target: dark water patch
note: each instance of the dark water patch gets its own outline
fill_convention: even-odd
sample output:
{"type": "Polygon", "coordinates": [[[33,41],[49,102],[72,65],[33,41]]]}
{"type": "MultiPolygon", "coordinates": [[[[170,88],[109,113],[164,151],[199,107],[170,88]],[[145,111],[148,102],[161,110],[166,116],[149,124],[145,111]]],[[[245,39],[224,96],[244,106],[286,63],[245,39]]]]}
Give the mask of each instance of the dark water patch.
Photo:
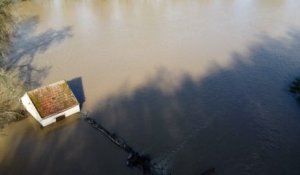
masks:
{"type": "MultiPolygon", "coordinates": [[[[116,130],[124,136],[133,145],[142,151],[146,151],[155,157],[162,157],[156,160],[162,163],[166,161],[172,174],[200,174],[207,167],[216,167],[219,174],[298,174],[300,170],[297,165],[300,161],[298,147],[300,145],[299,138],[300,129],[299,124],[300,120],[298,116],[299,110],[295,106],[287,92],[289,80],[299,73],[300,63],[299,57],[300,53],[298,47],[300,36],[298,31],[292,31],[289,39],[276,39],[268,37],[262,37],[262,43],[249,47],[250,53],[246,56],[236,54],[232,55],[234,62],[231,70],[223,70],[216,67],[208,77],[200,80],[196,80],[187,74],[182,79],[179,88],[172,94],[164,93],[159,87],[154,78],[146,85],[139,88],[131,95],[120,95],[109,98],[105,103],[101,102],[93,115],[112,130],[116,130]],[[291,152],[295,153],[292,157],[291,152]]],[[[157,74],[158,80],[163,75],[157,74]]]]}

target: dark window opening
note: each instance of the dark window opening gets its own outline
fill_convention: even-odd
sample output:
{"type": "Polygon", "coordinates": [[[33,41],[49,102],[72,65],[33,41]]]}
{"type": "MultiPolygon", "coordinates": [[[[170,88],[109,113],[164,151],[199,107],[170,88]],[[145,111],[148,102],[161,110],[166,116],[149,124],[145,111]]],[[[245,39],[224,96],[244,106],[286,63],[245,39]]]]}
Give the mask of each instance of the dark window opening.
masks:
{"type": "Polygon", "coordinates": [[[57,122],[65,119],[65,115],[64,115],[57,117],[56,120],[57,122]]]}

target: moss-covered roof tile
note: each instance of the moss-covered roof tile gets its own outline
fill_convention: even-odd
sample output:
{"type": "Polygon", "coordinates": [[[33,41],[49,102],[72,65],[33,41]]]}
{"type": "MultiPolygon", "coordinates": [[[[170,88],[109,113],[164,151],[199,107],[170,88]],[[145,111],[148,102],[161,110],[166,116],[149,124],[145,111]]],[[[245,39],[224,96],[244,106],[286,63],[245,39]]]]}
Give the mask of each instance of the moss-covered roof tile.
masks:
{"type": "Polygon", "coordinates": [[[44,118],[64,111],[74,106],[78,105],[78,101],[69,87],[66,81],[63,80],[49,85],[29,91],[28,94],[31,100],[42,118],[44,118]]]}

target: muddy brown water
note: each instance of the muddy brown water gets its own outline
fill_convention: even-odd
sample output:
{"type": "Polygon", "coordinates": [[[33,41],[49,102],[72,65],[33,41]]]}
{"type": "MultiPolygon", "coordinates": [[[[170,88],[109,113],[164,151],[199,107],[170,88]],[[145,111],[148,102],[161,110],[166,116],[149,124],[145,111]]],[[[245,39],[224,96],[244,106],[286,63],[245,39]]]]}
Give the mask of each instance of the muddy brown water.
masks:
{"type": "MultiPolygon", "coordinates": [[[[300,106],[288,92],[288,85],[296,77],[300,75],[300,2],[296,0],[175,0],[51,0],[19,3],[14,6],[15,15],[22,17],[17,33],[12,43],[12,48],[8,62],[13,66],[19,66],[25,79],[30,82],[31,88],[66,79],[82,104],[82,111],[90,111],[90,115],[109,130],[121,136],[137,151],[150,154],[156,164],[167,169],[170,174],[200,174],[210,168],[215,168],[217,174],[222,175],[236,174],[277,175],[283,174],[300,175],[300,106]]],[[[125,162],[127,155],[77,116],[74,116],[42,130],[31,117],[7,126],[0,134],[0,174],[58,174],[108,174],[112,175],[141,174],[139,170],[126,167],[125,162]]]]}

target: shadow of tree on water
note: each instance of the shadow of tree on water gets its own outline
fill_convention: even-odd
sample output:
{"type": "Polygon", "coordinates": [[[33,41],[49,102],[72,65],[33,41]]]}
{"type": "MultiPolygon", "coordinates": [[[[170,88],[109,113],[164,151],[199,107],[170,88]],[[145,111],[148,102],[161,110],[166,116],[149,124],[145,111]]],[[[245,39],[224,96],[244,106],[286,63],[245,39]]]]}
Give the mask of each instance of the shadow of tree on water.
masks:
{"type": "Polygon", "coordinates": [[[91,116],[97,119],[103,126],[107,126],[111,131],[115,131],[128,141],[130,145],[142,152],[146,152],[153,156],[155,162],[169,168],[172,174],[198,174],[211,167],[215,167],[219,174],[299,174],[300,152],[298,148],[300,144],[300,120],[299,116],[300,108],[296,106],[288,91],[289,83],[300,74],[300,31],[291,31],[286,38],[278,39],[262,36],[261,43],[250,47],[248,56],[236,53],[232,54],[233,63],[230,69],[223,69],[215,65],[211,72],[206,78],[197,80],[193,78],[188,73],[179,78],[180,85],[170,94],[161,89],[161,85],[167,82],[172,77],[172,73],[165,69],[159,70],[156,76],[129,95],[125,94],[120,94],[109,98],[105,101],[101,101],[91,116]]]}
{"type": "Polygon", "coordinates": [[[26,19],[19,23],[16,29],[15,35],[11,42],[11,48],[9,52],[8,57],[5,61],[5,64],[8,69],[18,69],[21,73],[22,77],[26,83],[29,87],[34,88],[40,86],[41,80],[46,77],[51,67],[49,66],[43,66],[39,67],[34,65],[33,62],[36,55],[46,52],[49,48],[54,46],[62,42],[68,38],[72,37],[71,31],[72,29],[70,26],[64,27],[58,30],[53,29],[49,29],[41,33],[35,34],[39,21],[38,16],[33,16],[26,19]]]}
{"type": "MultiPolygon", "coordinates": [[[[232,68],[225,69],[215,65],[206,77],[198,79],[186,73],[176,80],[179,85],[166,92],[163,87],[168,87],[172,73],[166,69],[160,69],[155,76],[149,79],[132,93],[128,94],[122,92],[103,101],[99,101],[90,115],[103,126],[125,139],[128,144],[141,153],[150,153],[156,166],[166,167],[171,174],[179,174],[198,175],[212,167],[216,167],[216,174],[223,175],[239,174],[244,175],[252,174],[263,175],[267,174],[278,175],[283,174],[296,175],[300,174],[299,164],[300,160],[300,130],[299,105],[289,93],[288,88],[291,81],[300,74],[300,31],[294,30],[289,33],[287,38],[272,38],[262,35],[260,43],[251,46],[247,55],[232,53],[232,68]]],[[[18,141],[13,140],[0,165],[0,173],[7,174],[96,174],[140,174],[140,172],[128,169],[125,164],[126,154],[114,145],[80,119],[80,122],[60,129],[47,134],[46,138],[41,131],[27,133],[23,136],[17,135],[18,141]]]]}

